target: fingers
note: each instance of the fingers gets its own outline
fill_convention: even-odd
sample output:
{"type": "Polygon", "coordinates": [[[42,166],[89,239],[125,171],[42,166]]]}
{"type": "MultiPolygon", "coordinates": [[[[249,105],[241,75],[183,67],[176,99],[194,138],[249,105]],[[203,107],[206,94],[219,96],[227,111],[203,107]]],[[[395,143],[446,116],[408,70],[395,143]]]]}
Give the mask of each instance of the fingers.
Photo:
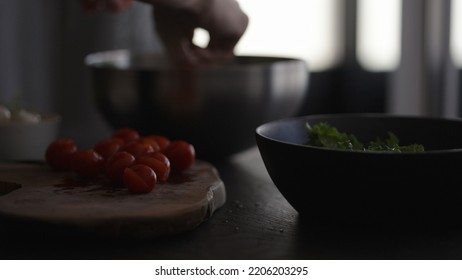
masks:
{"type": "Polygon", "coordinates": [[[170,58],[174,63],[177,66],[181,68],[194,68],[198,66],[203,66],[221,64],[231,60],[234,56],[233,47],[221,48],[211,48],[213,47],[202,48],[194,45],[190,39],[186,37],[179,38],[164,39],[164,43],[166,46],[166,50],[170,58]]]}
{"type": "Polygon", "coordinates": [[[221,49],[223,48],[212,48],[208,47],[206,48],[202,48],[195,46],[194,47],[191,54],[194,58],[195,63],[203,65],[209,65],[222,64],[232,59],[234,56],[233,48],[221,49]]]}
{"type": "Polygon", "coordinates": [[[234,0],[217,0],[215,1],[209,1],[209,5],[200,19],[198,23],[200,28],[201,27],[209,31],[210,39],[208,46],[204,49],[198,50],[196,48],[196,53],[203,63],[222,63],[228,61],[234,56],[233,52],[236,45],[239,41],[247,28],[249,20],[247,15],[241,10],[238,3],[234,0]]]}
{"type": "Polygon", "coordinates": [[[159,5],[154,7],[154,13],[155,27],[159,36],[164,44],[166,50],[172,60],[181,67],[193,67],[197,65],[219,64],[230,60],[233,56],[234,47],[246,30],[248,23],[248,17],[240,8],[236,1],[232,0],[209,0],[200,13],[196,13],[191,10],[178,9],[167,5],[159,5]],[[193,39],[194,29],[198,27],[203,28],[209,32],[210,38],[209,45],[205,48],[201,48],[193,44],[193,39]]]}
{"type": "Polygon", "coordinates": [[[161,6],[157,6],[153,11],[155,26],[157,33],[161,39],[166,51],[173,63],[182,67],[187,67],[195,65],[199,63],[194,52],[195,47],[192,43],[192,39],[194,32],[191,15],[179,14],[176,10],[161,6]]]}
{"type": "Polygon", "coordinates": [[[169,55],[176,65],[182,68],[193,68],[198,65],[203,64],[201,57],[197,53],[197,48],[199,47],[193,45],[190,40],[184,38],[176,42],[172,46],[168,48],[169,55]]]}

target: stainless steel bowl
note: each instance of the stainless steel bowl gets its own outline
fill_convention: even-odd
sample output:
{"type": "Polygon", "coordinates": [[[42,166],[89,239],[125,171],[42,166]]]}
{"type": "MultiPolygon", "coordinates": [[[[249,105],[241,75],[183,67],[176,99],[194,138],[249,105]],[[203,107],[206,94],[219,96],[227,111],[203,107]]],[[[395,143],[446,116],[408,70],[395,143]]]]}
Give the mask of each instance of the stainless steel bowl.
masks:
{"type": "Polygon", "coordinates": [[[117,50],[91,54],[86,57],[86,64],[92,71],[97,106],[108,122],[115,128],[127,126],[137,129],[143,134],[163,134],[173,139],[184,139],[194,144],[199,158],[214,160],[223,158],[255,145],[254,130],[260,124],[268,121],[297,114],[307,94],[309,73],[305,62],[297,59],[274,57],[240,56],[225,65],[207,67],[194,70],[179,70],[171,66],[164,56],[152,53],[133,53],[123,50],[117,50]]]}

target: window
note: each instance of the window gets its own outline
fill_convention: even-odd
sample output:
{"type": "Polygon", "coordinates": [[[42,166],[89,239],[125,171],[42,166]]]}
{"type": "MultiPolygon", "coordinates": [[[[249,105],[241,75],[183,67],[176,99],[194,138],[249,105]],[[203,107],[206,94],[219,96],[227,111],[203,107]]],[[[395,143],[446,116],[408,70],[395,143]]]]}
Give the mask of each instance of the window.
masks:
{"type": "Polygon", "coordinates": [[[401,0],[358,0],[357,35],[357,49],[356,49],[358,60],[361,66],[370,71],[388,71],[395,70],[399,64],[401,43],[400,37],[401,35],[401,0]]]}
{"type": "Polygon", "coordinates": [[[452,0],[451,13],[451,29],[450,34],[451,38],[450,40],[451,53],[454,63],[457,68],[462,68],[462,0],[452,0]]]}
{"type": "Polygon", "coordinates": [[[462,78],[462,0],[420,1],[382,0],[238,0],[241,6],[250,16],[250,26],[235,49],[238,55],[256,55],[287,56],[303,58],[308,62],[311,75],[309,97],[306,104],[304,113],[348,112],[397,112],[409,114],[431,114],[430,108],[448,103],[455,104],[453,112],[459,110],[456,98],[448,99],[449,91],[454,96],[458,95],[458,79],[447,64],[448,58],[453,60],[462,78]],[[450,54],[449,58],[446,41],[434,40],[435,34],[443,34],[439,28],[445,28],[447,19],[451,20],[450,35],[450,54]]]}
{"type": "MultiPolygon", "coordinates": [[[[236,55],[259,55],[295,57],[304,59],[308,62],[311,71],[321,71],[331,67],[340,61],[342,47],[340,25],[342,0],[264,0],[260,1],[254,0],[239,0],[240,6],[250,17],[249,27],[236,47],[236,55]]],[[[208,36],[201,29],[195,34],[196,44],[203,45],[208,36]]]]}
{"type": "MultiPolygon", "coordinates": [[[[342,56],[343,45],[342,23],[345,0],[267,0],[263,1],[249,0],[239,0],[241,7],[251,17],[248,29],[236,48],[236,53],[242,55],[261,55],[299,57],[306,60],[310,66],[310,70],[316,72],[326,70],[340,63],[342,56]]],[[[366,69],[372,71],[389,71],[395,69],[399,63],[400,54],[401,0],[358,0],[357,37],[357,56],[360,64],[366,69]]],[[[207,34],[200,30],[198,43],[202,45],[207,41],[207,34]]]]}

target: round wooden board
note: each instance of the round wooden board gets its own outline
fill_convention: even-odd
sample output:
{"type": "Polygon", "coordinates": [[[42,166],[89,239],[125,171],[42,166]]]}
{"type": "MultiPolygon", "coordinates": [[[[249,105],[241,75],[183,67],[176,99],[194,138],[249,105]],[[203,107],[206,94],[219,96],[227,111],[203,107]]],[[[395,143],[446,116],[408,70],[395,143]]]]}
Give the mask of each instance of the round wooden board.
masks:
{"type": "Polygon", "coordinates": [[[193,229],[206,220],[220,207],[225,203],[226,197],[225,187],[214,166],[207,162],[197,160],[193,166],[182,174],[172,176],[166,184],[157,184],[154,190],[147,194],[130,194],[124,187],[116,187],[101,180],[91,182],[79,180],[74,174],[52,171],[46,164],[20,163],[0,163],[0,218],[35,222],[33,224],[58,226],[95,233],[99,235],[118,237],[152,237],[183,232],[193,229]]]}

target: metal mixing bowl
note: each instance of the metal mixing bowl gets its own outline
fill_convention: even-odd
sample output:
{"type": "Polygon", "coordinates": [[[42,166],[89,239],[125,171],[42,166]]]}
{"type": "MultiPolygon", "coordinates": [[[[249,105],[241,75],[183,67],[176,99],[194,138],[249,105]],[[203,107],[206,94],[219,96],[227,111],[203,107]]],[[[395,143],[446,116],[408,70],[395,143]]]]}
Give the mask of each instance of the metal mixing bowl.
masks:
{"type": "Polygon", "coordinates": [[[86,64],[92,71],[97,107],[108,122],[115,128],[127,126],[137,129],[143,134],[162,134],[174,139],[183,139],[194,144],[198,158],[213,160],[221,159],[255,145],[254,130],[260,124],[268,121],[297,114],[307,94],[309,73],[305,62],[297,59],[274,57],[240,56],[225,65],[205,67],[192,71],[188,70],[179,70],[171,66],[165,56],[152,53],[133,53],[123,50],[118,50],[91,54],[86,57],[86,64]]]}

